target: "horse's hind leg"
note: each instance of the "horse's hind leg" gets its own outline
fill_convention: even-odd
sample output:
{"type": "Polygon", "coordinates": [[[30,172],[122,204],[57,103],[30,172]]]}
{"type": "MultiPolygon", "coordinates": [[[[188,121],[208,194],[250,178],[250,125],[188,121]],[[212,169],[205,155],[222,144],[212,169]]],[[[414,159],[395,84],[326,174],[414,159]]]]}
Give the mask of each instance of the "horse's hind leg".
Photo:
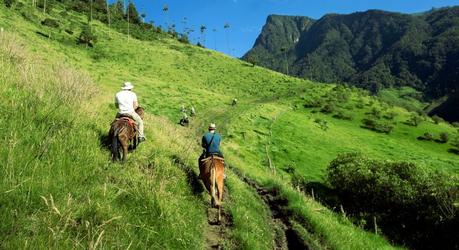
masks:
{"type": "Polygon", "coordinates": [[[217,187],[216,184],[216,172],[214,167],[212,167],[210,175],[211,180],[210,187],[211,201],[211,205],[214,207],[218,205],[218,202],[216,198],[217,187]]]}
{"type": "Polygon", "coordinates": [[[219,171],[216,179],[217,189],[218,192],[217,205],[218,206],[220,207],[222,202],[223,197],[224,185],[224,180],[223,171],[219,171]]]}
{"type": "Polygon", "coordinates": [[[129,145],[126,141],[125,143],[122,143],[123,153],[123,157],[122,161],[126,161],[128,156],[128,149],[129,145]]]}

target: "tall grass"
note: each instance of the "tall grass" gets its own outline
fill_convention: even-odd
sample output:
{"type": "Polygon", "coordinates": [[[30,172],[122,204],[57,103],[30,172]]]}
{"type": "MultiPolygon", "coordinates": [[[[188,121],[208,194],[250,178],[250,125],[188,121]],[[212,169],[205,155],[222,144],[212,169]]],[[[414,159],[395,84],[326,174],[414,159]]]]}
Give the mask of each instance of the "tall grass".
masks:
{"type": "MultiPolygon", "coordinates": [[[[197,170],[193,168],[199,151],[194,135],[178,128],[167,119],[151,116],[146,117],[147,130],[152,144],[143,144],[125,165],[110,164],[108,151],[100,147],[114,111],[104,103],[113,97],[102,95],[88,75],[62,64],[51,65],[43,63],[23,46],[21,38],[9,33],[2,33],[0,55],[1,85],[1,123],[9,125],[0,131],[1,141],[6,147],[1,147],[0,160],[6,163],[1,169],[2,179],[0,184],[1,248],[143,248],[166,249],[201,249],[204,245],[203,233],[207,223],[205,209],[209,204],[208,195],[199,183],[190,179],[197,170]]],[[[247,199],[253,199],[254,195],[239,183],[230,191],[232,198],[226,194],[225,206],[229,213],[235,213],[235,234],[228,232],[228,246],[239,246],[271,248],[273,243],[270,225],[266,223],[267,215],[258,213],[254,209],[262,208],[262,202],[255,199],[251,204],[256,207],[244,207],[247,199]],[[250,223],[244,223],[247,213],[252,214],[250,223]]]]}
{"type": "MultiPolygon", "coordinates": [[[[36,34],[42,27],[10,12],[0,10],[0,25],[19,30],[21,35],[41,58],[33,58],[27,52],[20,56],[23,47],[16,49],[18,57],[2,51],[1,77],[0,103],[2,124],[9,124],[11,129],[0,129],[2,144],[0,160],[9,164],[1,170],[8,176],[1,184],[1,215],[6,220],[0,227],[4,247],[23,247],[25,242],[45,248],[51,246],[59,247],[180,248],[198,249],[204,247],[202,231],[206,226],[205,209],[208,204],[208,194],[200,189],[193,177],[197,171],[196,161],[200,148],[197,140],[206,123],[215,120],[224,136],[223,149],[228,160],[259,183],[281,190],[281,194],[289,200],[290,210],[313,224],[312,234],[316,234],[321,245],[345,249],[363,246],[360,241],[376,247],[391,247],[381,238],[361,231],[290,187],[288,175],[281,170],[289,164],[309,180],[321,181],[326,163],[342,150],[341,143],[352,144],[346,148],[364,145],[369,154],[394,155],[398,157],[421,157],[420,162],[440,162],[447,167],[454,164],[443,148],[426,144],[413,147],[415,130],[399,125],[389,137],[382,137],[370,131],[362,131],[354,121],[333,121],[325,115],[301,110],[306,92],[318,98],[334,86],[316,84],[282,75],[259,67],[248,67],[245,63],[214,52],[164,39],[152,42],[144,42],[133,39],[127,45],[124,35],[114,32],[108,39],[108,28],[101,23],[92,22],[100,41],[94,50],[74,45],[75,36],[54,29],[52,38],[42,38],[36,34]],[[146,116],[146,131],[149,141],[141,146],[124,165],[108,163],[108,152],[100,145],[115,112],[112,95],[126,79],[134,82],[142,106],[147,107],[147,113],[163,116],[146,116]],[[192,129],[178,128],[174,123],[180,118],[179,107],[182,103],[195,106],[199,114],[191,122],[192,129]],[[312,118],[329,120],[330,130],[326,132],[317,127],[312,118]],[[27,81],[22,81],[21,66],[27,59],[31,65],[27,81]],[[86,80],[73,82],[59,75],[73,75],[69,71],[86,80]],[[266,150],[272,158],[275,171],[267,168],[266,150]],[[86,74],[58,63],[63,61],[84,70],[86,74]],[[241,100],[236,107],[228,107],[234,96],[241,100]],[[73,88],[86,85],[80,94],[73,95],[73,88]],[[418,152],[397,152],[408,148],[418,152]],[[59,81],[69,82],[62,89],[59,81]],[[354,142],[350,137],[362,140],[360,144],[354,142]],[[296,164],[291,164],[292,155],[297,159],[296,164]],[[397,145],[403,140],[405,147],[397,145]],[[95,80],[91,85],[89,75],[95,80]],[[312,137],[311,144],[304,143],[312,137]],[[388,148],[384,142],[391,142],[388,148]]],[[[258,197],[234,176],[229,173],[228,187],[231,193],[224,206],[232,213],[234,223],[228,246],[254,248],[271,248],[273,235],[266,209],[258,197]]],[[[62,27],[78,32],[86,18],[72,11],[62,27]]],[[[435,128],[424,123],[417,130],[435,128]]],[[[365,110],[359,110],[356,115],[358,120],[365,110]]],[[[364,96],[362,100],[369,103],[372,98],[364,96]]],[[[57,11],[53,18],[63,19],[57,11]]],[[[398,119],[403,119],[407,113],[403,111],[398,119]]]]}
{"type": "Polygon", "coordinates": [[[22,39],[4,31],[0,37],[0,69],[3,73],[0,78],[1,113],[0,120],[3,125],[0,134],[2,146],[0,150],[1,173],[0,190],[0,221],[1,248],[114,248],[176,248],[199,249],[202,243],[202,226],[206,219],[201,198],[192,195],[184,173],[180,171],[168,155],[160,153],[161,147],[150,152],[149,159],[141,159],[123,166],[108,162],[108,152],[101,147],[100,128],[109,125],[99,123],[90,115],[93,108],[91,96],[97,93],[91,80],[87,75],[62,64],[52,65],[42,64],[21,45],[22,39]]]}

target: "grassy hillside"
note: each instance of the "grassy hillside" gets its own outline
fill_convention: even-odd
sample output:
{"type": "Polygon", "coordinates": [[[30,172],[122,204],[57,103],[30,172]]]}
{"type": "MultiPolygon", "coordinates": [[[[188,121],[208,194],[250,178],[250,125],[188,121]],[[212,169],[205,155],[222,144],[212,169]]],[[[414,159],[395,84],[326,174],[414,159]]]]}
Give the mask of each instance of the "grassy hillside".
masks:
{"type": "Polygon", "coordinates": [[[296,176],[311,182],[323,182],[327,164],[341,152],[360,151],[377,158],[410,161],[457,175],[458,156],[447,151],[452,145],[415,139],[428,131],[436,136],[441,132],[448,132],[453,139],[458,131],[444,123],[434,124],[429,119],[414,127],[402,124],[412,115],[405,110],[382,103],[355,89],[345,89],[346,101],[335,100],[336,108],[331,114],[323,114],[315,108],[303,108],[309,100],[324,100],[337,94],[337,88],[290,77],[242,62],[216,52],[181,43],[163,34],[158,34],[153,41],[140,41],[110,30],[103,23],[93,22],[92,27],[100,40],[94,48],[76,45],[75,41],[86,21],[82,15],[70,11],[65,19],[59,6],[47,15],[26,6],[21,11],[31,13],[37,18],[27,21],[20,13],[1,6],[0,11],[0,24],[6,31],[1,34],[1,81],[2,124],[10,124],[12,129],[0,129],[1,141],[6,145],[0,153],[4,178],[0,185],[2,226],[0,247],[11,248],[29,246],[67,248],[76,247],[200,249],[218,245],[230,248],[262,249],[285,248],[292,240],[289,232],[312,248],[327,249],[384,249],[393,247],[382,237],[362,230],[297,189],[291,180],[296,176]],[[113,104],[113,95],[125,80],[133,82],[141,104],[147,109],[146,128],[147,142],[141,145],[126,164],[112,164],[103,141],[116,110],[113,104]],[[210,222],[212,215],[207,194],[196,178],[200,136],[210,121],[216,122],[224,137],[223,148],[228,164],[227,194],[225,198],[225,223],[217,228],[210,222]],[[361,128],[361,119],[375,108],[397,114],[390,122],[395,127],[389,136],[361,128]],[[196,107],[197,115],[186,129],[177,125],[182,104],[196,107]],[[60,21],[60,28],[43,27],[39,22],[50,15],[60,21]],[[353,114],[351,121],[332,118],[338,109],[353,114]],[[239,98],[238,106],[230,106],[232,98],[239,98]],[[324,130],[322,121],[326,121],[328,129],[324,130]],[[67,33],[64,29],[73,29],[73,34],[67,33]]]}

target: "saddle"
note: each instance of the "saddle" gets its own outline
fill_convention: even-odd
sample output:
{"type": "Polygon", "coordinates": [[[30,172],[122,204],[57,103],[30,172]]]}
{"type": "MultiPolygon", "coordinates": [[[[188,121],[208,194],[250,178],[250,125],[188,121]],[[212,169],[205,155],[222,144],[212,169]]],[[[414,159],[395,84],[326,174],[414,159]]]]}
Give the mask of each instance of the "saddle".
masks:
{"type": "Polygon", "coordinates": [[[133,118],[133,117],[128,114],[117,114],[117,115],[114,122],[119,121],[124,121],[128,123],[128,126],[132,127],[136,130],[138,129],[138,125],[137,124],[133,118]]]}
{"type": "Polygon", "coordinates": [[[203,163],[209,160],[213,157],[214,159],[219,160],[223,162],[224,162],[224,158],[214,155],[207,157],[203,159],[201,159],[202,164],[203,163]]]}

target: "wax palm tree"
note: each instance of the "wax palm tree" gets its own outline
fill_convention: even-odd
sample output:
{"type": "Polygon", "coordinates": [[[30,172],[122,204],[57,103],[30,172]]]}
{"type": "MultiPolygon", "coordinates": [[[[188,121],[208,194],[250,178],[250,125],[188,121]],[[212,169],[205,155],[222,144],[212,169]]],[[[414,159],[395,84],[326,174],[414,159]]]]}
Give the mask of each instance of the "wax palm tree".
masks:
{"type": "Polygon", "coordinates": [[[165,14],[166,18],[166,26],[169,31],[169,20],[168,16],[169,8],[167,4],[165,5],[164,5],[162,10],[165,14]]]}
{"type": "Polygon", "coordinates": [[[207,26],[201,25],[200,29],[201,35],[202,45],[205,46],[205,32],[207,28],[205,27],[207,26]]]}
{"type": "Polygon", "coordinates": [[[214,49],[217,50],[217,36],[216,35],[217,29],[213,28],[215,29],[212,30],[214,34],[214,49]]]}
{"type": "Polygon", "coordinates": [[[111,22],[110,9],[109,2],[110,1],[106,0],[106,8],[108,21],[109,31],[109,37],[111,37],[111,22]]]}
{"type": "Polygon", "coordinates": [[[289,71],[287,57],[286,52],[287,54],[287,49],[286,47],[282,47],[281,50],[281,51],[284,55],[285,64],[286,74],[289,75],[289,71]]]}
{"type": "Polygon", "coordinates": [[[230,27],[230,24],[229,23],[225,23],[224,28],[223,26],[224,30],[225,30],[227,43],[228,52],[231,56],[230,46],[228,34],[228,31],[230,27]]]}
{"type": "Polygon", "coordinates": [[[91,0],[90,3],[90,22],[92,22],[93,18],[93,0],[91,0]]]}

